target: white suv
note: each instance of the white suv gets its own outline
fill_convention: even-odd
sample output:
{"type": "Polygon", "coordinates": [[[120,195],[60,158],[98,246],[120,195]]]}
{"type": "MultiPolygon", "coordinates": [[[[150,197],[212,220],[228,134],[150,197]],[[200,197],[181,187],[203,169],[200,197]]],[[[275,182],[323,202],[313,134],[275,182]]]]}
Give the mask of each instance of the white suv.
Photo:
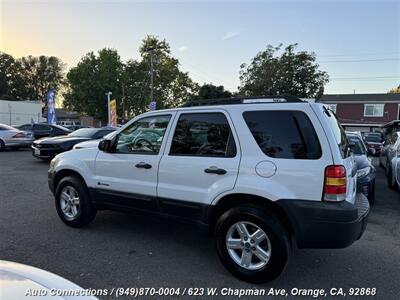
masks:
{"type": "Polygon", "coordinates": [[[113,209],[126,211],[133,209],[154,214],[181,218],[205,225],[215,234],[218,254],[226,268],[239,278],[254,283],[272,280],[282,272],[287,263],[292,247],[307,248],[340,248],[348,246],[360,237],[364,231],[369,210],[368,200],[362,194],[356,194],[356,171],[345,134],[332,111],[321,104],[304,102],[296,97],[275,97],[198,101],[181,108],[150,112],[136,117],[122,128],[112,139],[100,141],[98,148],[75,150],[60,154],[51,162],[49,172],[49,186],[54,195],[57,211],[63,222],[70,226],[79,227],[86,225],[93,220],[98,210],[113,209]]]}

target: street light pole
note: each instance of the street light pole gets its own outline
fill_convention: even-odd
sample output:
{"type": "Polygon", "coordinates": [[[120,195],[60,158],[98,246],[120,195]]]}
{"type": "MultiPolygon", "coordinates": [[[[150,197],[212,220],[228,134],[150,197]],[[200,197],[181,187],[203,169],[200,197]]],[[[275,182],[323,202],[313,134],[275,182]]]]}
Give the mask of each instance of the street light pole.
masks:
{"type": "Polygon", "coordinates": [[[107,95],[108,105],[108,122],[107,126],[110,126],[111,122],[110,115],[110,97],[112,94],[112,92],[108,91],[110,92],[108,92],[104,95],[107,95]]]}

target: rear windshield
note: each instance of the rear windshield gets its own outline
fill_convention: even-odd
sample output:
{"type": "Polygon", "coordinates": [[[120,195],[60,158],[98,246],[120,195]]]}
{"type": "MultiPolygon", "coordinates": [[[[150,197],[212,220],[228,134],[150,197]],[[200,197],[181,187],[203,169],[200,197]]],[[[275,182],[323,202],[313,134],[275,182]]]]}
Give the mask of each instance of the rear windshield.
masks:
{"type": "Polygon", "coordinates": [[[306,114],[300,111],[248,111],[243,114],[245,120],[255,140],[264,154],[274,158],[297,159],[317,159],[321,157],[322,153],[320,144],[317,135],[311,122],[306,114]]]}
{"type": "Polygon", "coordinates": [[[342,158],[347,158],[350,154],[348,141],[344,130],[337,119],[335,114],[331,109],[324,106],[325,116],[326,116],[331,128],[333,132],[338,146],[341,153],[342,158]]]}
{"type": "Polygon", "coordinates": [[[374,142],[379,143],[381,142],[381,138],[377,136],[373,135],[366,135],[365,138],[366,141],[369,142],[374,142]]]}

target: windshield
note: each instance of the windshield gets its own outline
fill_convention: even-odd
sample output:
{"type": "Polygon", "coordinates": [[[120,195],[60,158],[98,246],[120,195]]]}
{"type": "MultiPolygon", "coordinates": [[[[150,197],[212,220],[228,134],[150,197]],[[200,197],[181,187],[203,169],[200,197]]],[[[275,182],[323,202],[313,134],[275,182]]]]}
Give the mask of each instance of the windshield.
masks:
{"type": "Polygon", "coordinates": [[[352,150],[355,155],[365,155],[366,153],[366,149],[364,144],[361,139],[355,136],[347,136],[351,146],[352,146],[352,150]]]}
{"type": "Polygon", "coordinates": [[[372,135],[367,135],[366,137],[365,135],[365,139],[367,142],[371,142],[380,143],[381,141],[381,140],[378,136],[372,135]]]}
{"type": "Polygon", "coordinates": [[[83,129],[79,129],[69,134],[68,135],[68,136],[79,137],[91,138],[98,130],[99,129],[93,128],[81,128],[83,129]]]}

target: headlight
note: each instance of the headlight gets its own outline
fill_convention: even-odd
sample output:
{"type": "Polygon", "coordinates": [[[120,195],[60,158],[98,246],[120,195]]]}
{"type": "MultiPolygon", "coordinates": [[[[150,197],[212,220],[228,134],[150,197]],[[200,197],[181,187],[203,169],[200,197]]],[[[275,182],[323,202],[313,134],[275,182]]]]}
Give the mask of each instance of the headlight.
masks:
{"type": "Polygon", "coordinates": [[[57,161],[57,157],[53,158],[50,162],[49,168],[52,169],[53,169],[57,161]]]}
{"type": "Polygon", "coordinates": [[[357,177],[359,178],[367,176],[371,171],[371,167],[368,166],[368,167],[358,170],[357,171],[357,177]]]}

